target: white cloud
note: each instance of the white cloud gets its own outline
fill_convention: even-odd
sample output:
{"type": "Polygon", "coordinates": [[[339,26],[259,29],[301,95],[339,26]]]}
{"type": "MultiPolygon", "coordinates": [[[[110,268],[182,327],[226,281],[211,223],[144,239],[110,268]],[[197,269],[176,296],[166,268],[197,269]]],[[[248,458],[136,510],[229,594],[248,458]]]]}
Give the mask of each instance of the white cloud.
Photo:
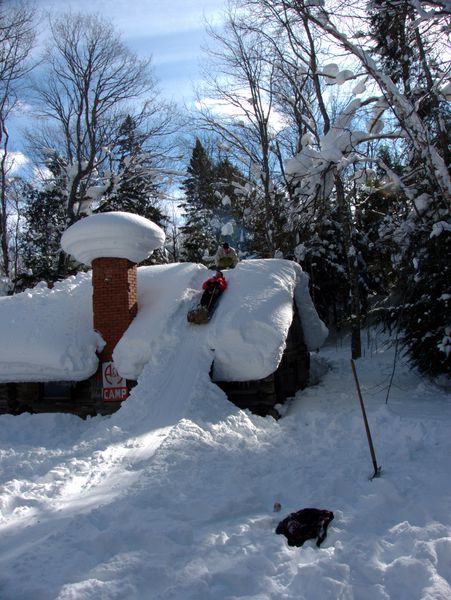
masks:
{"type": "MultiPolygon", "coordinates": [[[[195,102],[195,107],[199,110],[205,109],[219,116],[235,119],[237,123],[241,122],[245,124],[247,119],[245,111],[241,108],[225,101],[209,97],[205,97],[195,102]]],[[[284,116],[273,109],[270,115],[269,124],[275,132],[279,132],[287,126],[284,116]]],[[[243,108],[252,113],[252,105],[246,100],[241,101],[243,108]]]]}
{"type": "MultiPolygon", "coordinates": [[[[35,0],[39,10],[54,17],[67,11],[96,14],[111,20],[127,46],[139,55],[146,58],[151,56],[161,88],[170,97],[193,96],[192,89],[194,84],[200,77],[198,66],[202,43],[206,41],[205,22],[215,25],[220,24],[224,17],[226,0],[135,0],[131,2],[127,0],[63,0],[35,0]]],[[[44,30],[42,35],[43,41],[48,34],[44,30]]]]}
{"type": "MultiPolygon", "coordinates": [[[[11,175],[15,174],[23,168],[27,166],[29,162],[29,158],[20,152],[9,151],[7,155],[6,165],[9,173],[11,175]]],[[[0,157],[4,157],[4,151],[0,149],[0,157]]]]}
{"type": "Polygon", "coordinates": [[[112,20],[124,34],[128,38],[131,34],[135,37],[148,37],[160,34],[186,31],[203,27],[205,18],[209,21],[217,21],[225,6],[225,0],[162,0],[135,0],[131,2],[127,0],[64,0],[37,0],[39,8],[53,15],[69,11],[100,14],[112,20]]]}

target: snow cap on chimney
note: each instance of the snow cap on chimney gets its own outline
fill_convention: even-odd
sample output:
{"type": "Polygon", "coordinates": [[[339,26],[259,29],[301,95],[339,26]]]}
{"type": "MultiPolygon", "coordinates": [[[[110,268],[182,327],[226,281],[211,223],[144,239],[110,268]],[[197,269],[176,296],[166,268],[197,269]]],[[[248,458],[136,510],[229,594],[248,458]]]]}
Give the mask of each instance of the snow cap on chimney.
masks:
{"type": "Polygon", "coordinates": [[[72,256],[78,261],[89,266],[94,259],[111,257],[118,258],[124,258],[134,263],[142,262],[156,249],[164,245],[165,233],[159,226],[144,217],[130,213],[117,211],[113,212],[99,213],[86,217],[74,223],[64,232],[61,241],[61,246],[64,251],[72,256]]]}

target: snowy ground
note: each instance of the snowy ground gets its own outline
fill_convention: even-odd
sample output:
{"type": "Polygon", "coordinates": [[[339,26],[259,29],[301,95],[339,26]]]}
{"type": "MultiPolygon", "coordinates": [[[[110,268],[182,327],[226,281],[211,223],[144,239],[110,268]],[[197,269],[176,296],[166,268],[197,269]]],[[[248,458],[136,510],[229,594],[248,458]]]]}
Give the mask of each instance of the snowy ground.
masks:
{"type": "Polygon", "coordinates": [[[442,390],[398,364],[388,403],[384,402],[392,368],[392,353],[385,350],[380,338],[373,338],[357,366],[378,461],[382,466],[382,477],[370,481],[372,466],[349,360],[349,343],[326,345],[314,359],[315,369],[328,368],[317,385],[298,394],[280,421],[257,417],[234,408],[208,379],[209,351],[190,352],[197,342],[195,330],[192,337],[167,348],[169,355],[154,357],[141,376],[141,383],[116,415],[84,421],[69,415],[0,416],[0,510],[0,599],[5,600],[335,600],[448,600],[451,596],[451,435],[451,398],[442,390]],[[318,549],[312,540],[300,548],[289,548],[284,537],[273,533],[278,521],[290,512],[306,507],[327,508],[335,513],[325,543],[318,549]],[[185,366],[176,372],[166,367],[173,359],[185,366]],[[273,513],[274,502],[281,502],[282,512],[273,513]]]}

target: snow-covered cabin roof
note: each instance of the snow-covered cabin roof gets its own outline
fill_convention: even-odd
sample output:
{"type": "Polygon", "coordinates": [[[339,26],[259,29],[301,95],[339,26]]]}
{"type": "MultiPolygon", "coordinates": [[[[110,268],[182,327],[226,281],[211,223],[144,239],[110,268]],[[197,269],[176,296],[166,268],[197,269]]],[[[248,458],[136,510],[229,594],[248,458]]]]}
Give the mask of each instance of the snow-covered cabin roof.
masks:
{"type": "Polygon", "coordinates": [[[81,263],[88,265],[96,258],[105,257],[125,258],[136,263],[142,262],[156,249],[161,247],[165,240],[165,233],[159,226],[144,217],[134,214],[118,211],[113,212],[97,213],[76,222],[63,233],[61,243],[62,249],[81,263]]]}
{"type": "MultiPolygon", "coordinates": [[[[194,325],[187,322],[186,314],[200,299],[202,282],[213,274],[203,266],[192,262],[138,268],[138,314],[116,347],[113,356],[117,369],[124,378],[137,379],[143,368],[158,353],[163,352],[168,344],[175,343],[193,327],[200,329],[195,343],[207,345],[214,353],[214,376],[216,380],[239,381],[260,379],[275,371],[282,357],[288,331],[293,318],[293,298],[296,302],[308,348],[312,350],[322,346],[328,331],[317,315],[308,291],[308,278],[296,263],[281,259],[241,261],[236,268],[225,272],[228,286],[210,323],[206,325],[194,325]]],[[[68,278],[49,289],[43,284],[17,295],[0,298],[0,382],[65,380],[74,381],[86,379],[96,371],[98,363],[96,351],[103,347],[103,339],[93,330],[91,273],[68,278]]]]}

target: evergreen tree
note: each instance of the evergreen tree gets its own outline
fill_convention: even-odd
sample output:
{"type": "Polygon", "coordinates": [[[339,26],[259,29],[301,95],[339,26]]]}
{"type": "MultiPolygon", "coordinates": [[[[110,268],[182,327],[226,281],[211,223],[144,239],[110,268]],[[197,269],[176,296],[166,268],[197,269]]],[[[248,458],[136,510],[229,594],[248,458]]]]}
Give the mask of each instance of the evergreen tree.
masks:
{"type": "MultiPolygon", "coordinates": [[[[397,282],[397,269],[394,263],[395,259],[400,253],[396,231],[400,224],[404,222],[408,213],[408,201],[403,192],[395,186],[387,185],[386,173],[376,163],[375,168],[371,173],[361,173],[364,178],[364,184],[357,191],[355,213],[357,226],[366,239],[366,246],[362,250],[367,265],[368,275],[372,282],[371,288],[377,302],[389,295],[392,288],[397,282]]],[[[377,150],[376,156],[397,176],[401,177],[403,172],[402,164],[394,152],[388,146],[384,145],[377,150]]]]}
{"type": "Polygon", "coordinates": [[[20,245],[22,269],[17,278],[17,285],[31,285],[43,280],[50,282],[58,280],[59,274],[60,242],[62,234],[67,226],[67,198],[65,176],[65,171],[56,155],[52,155],[47,162],[47,166],[51,173],[51,177],[45,184],[44,188],[40,189],[29,186],[26,195],[26,203],[23,214],[24,222],[24,229],[20,245]]]}
{"type": "MultiPolygon", "coordinates": [[[[356,213],[356,217],[359,229],[367,242],[361,249],[367,266],[367,274],[371,281],[371,288],[374,293],[379,296],[388,294],[391,287],[396,281],[396,277],[392,263],[392,255],[396,254],[398,250],[393,235],[394,230],[399,222],[399,211],[397,214],[397,207],[400,203],[396,195],[383,193],[378,189],[379,181],[374,180],[375,190],[361,190],[358,195],[359,209],[356,213]]],[[[405,199],[403,198],[401,207],[405,207],[405,199]]]]}
{"type": "Polygon", "coordinates": [[[185,199],[179,206],[184,210],[185,224],[180,228],[183,240],[182,245],[182,256],[184,260],[195,262],[202,262],[205,253],[211,255],[216,251],[217,237],[213,220],[220,201],[215,193],[215,170],[212,162],[199,139],[196,139],[189,165],[187,169],[188,177],[183,181],[182,188],[185,194],[185,199]]]}
{"type": "Polygon", "coordinates": [[[371,32],[375,42],[374,52],[379,56],[384,69],[391,77],[395,83],[402,82],[405,92],[410,93],[413,81],[413,75],[415,59],[414,30],[412,23],[414,16],[414,11],[409,0],[371,0],[369,3],[371,32]]]}
{"type": "Polygon", "coordinates": [[[322,218],[310,224],[302,234],[303,242],[296,247],[295,254],[305,272],[309,274],[311,295],[320,316],[329,326],[341,328],[349,313],[349,287],[344,267],[345,259],[341,230],[341,226],[337,218],[336,210],[331,210],[329,214],[324,214],[322,218]]]}
{"type": "MultiPolygon", "coordinates": [[[[381,313],[390,326],[398,329],[400,341],[412,362],[420,371],[433,375],[450,372],[451,346],[449,323],[450,271],[449,261],[450,251],[449,190],[438,188],[438,179],[445,176],[450,164],[450,132],[451,112],[438,84],[442,79],[444,66],[441,62],[439,37],[434,37],[434,24],[426,30],[420,30],[419,6],[405,0],[373,0],[372,33],[376,40],[375,50],[384,69],[395,83],[402,84],[402,90],[412,102],[417,116],[428,131],[427,137],[420,146],[414,144],[416,130],[410,130],[405,142],[408,161],[402,173],[402,179],[408,183],[409,204],[400,224],[393,228],[392,237],[398,242],[393,255],[393,269],[396,273],[388,308],[381,313]],[[428,148],[434,148],[435,156],[443,158],[443,168],[425,171],[425,156],[428,148]]],[[[401,125],[408,123],[407,118],[401,125]]]]}
{"type": "Polygon", "coordinates": [[[252,184],[248,194],[244,215],[246,227],[249,233],[250,242],[252,253],[264,258],[272,258],[276,250],[285,254],[291,254],[293,246],[292,236],[287,225],[287,196],[283,188],[270,184],[267,194],[259,182],[252,184]]]}
{"type": "Polygon", "coordinates": [[[348,243],[351,256],[347,257],[346,242],[344,238],[342,216],[336,203],[332,199],[319,216],[306,227],[302,233],[303,242],[296,247],[295,254],[304,270],[309,274],[311,295],[320,316],[330,327],[341,328],[354,322],[356,310],[356,302],[358,302],[358,312],[363,320],[369,310],[368,298],[379,288],[379,274],[374,274],[367,263],[369,257],[368,238],[353,222],[348,243]],[[354,260],[356,281],[354,284],[348,260],[354,260]],[[357,285],[357,292],[352,294],[352,285],[357,285]]]}
{"type": "MultiPolygon", "coordinates": [[[[373,51],[382,69],[413,103],[419,116],[428,127],[431,135],[430,140],[439,150],[445,162],[449,167],[450,161],[449,136],[451,121],[451,113],[447,99],[440,93],[438,82],[442,81],[444,72],[448,67],[443,63],[443,49],[440,42],[441,31],[433,25],[426,31],[420,30],[419,6],[408,0],[369,0],[370,16],[370,32],[374,41],[373,51]]],[[[414,153],[410,165],[414,169],[421,165],[422,158],[414,153]]]]}
{"type": "Polygon", "coordinates": [[[127,116],[119,129],[119,135],[116,148],[112,158],[112,183],[100,205],[99,212],[112,211],[124,211],[143,216],[160,225],[162,224],[164,217],[159,205],[159,191],[152,166],[152,159],[150,155],[145,149],[145,136],[140,133],[132,116],[127,116]]]}
{"type": "Polygon", "coordinates": [[[449,260],[451,253],[451,227],[443,220],[435,224],[431,232],[429,224],[417,224],[409,236],[407,247],[398,266],[398,284],[392,297],[393,304],[385,310],[385,320],[400,332],[400,341],[411,361],[421,372],[434,376],[445,374],[451,377],[451,329],[449,317],[451,313],[451,264],[449,260]]]}
{"type": "Polygon", "coordinates": [[[451,254],[451,225],[445,199],[423,181],[418,179],[415,197],[408,203],[403,196],[391,197],[390,206],[379,226],[379,247],[389,248],[391,261],[390,288],[385,302],[377,313],[381,321],[397,333],[398,341],[412,364],[425,374],[433,376],[444,374],[451,375],[451,331],[450,327],[451,267],[449,258],[451,254]]]}

